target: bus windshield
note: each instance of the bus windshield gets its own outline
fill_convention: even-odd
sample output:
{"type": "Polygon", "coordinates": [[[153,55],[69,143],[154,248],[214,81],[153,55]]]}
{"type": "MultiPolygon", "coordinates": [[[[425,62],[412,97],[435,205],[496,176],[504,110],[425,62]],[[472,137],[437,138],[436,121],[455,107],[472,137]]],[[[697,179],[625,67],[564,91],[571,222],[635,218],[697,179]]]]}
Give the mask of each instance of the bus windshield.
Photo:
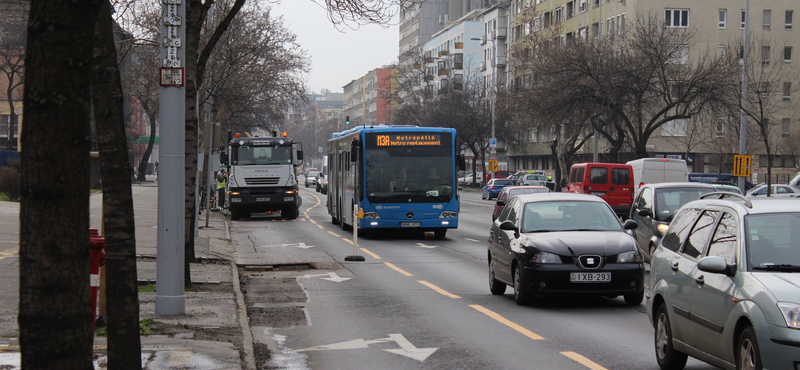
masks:
{"type": "Polygon", "coordinates": [[[422,145],[416,144],[412,147],[401,145],[368,145],[375,142],[367,139],[365,162],[365,195],[370,202],[381,203],[391,203],[448,202],[454,195],[454,186],[453,151],[449,134],[442,134],[443,138],[438,141],[439,145],[422,145]]]}
{"type": "Polygon", "coordinates": [[[232,165],[238,166],[253,165],[292,164],[292,145],[287,145],[257,146],[243,145],[236,147],[232,147],[232,165]]]}

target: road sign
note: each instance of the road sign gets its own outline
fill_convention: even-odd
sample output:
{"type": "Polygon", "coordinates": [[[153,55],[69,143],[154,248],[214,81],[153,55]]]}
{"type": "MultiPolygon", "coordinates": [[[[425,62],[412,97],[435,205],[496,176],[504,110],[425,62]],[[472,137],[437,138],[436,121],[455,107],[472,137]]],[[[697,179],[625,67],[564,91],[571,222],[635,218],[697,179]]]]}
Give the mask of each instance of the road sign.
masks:
{"type": "Polygon", "coordinates": [[[752,155],[734,155],[733,168],[733,176],[740,177],[747,177],[751,176],[752,155]]]}
{"type": "Polygon", "coordinates": [[[495,159],[490,159],[488,165],[488,171],[490,172],[494,172],[498,170],[498,161],[495,159]]]}
{"type": "Polygon", "coordinates": [[[496,148],[497,144],[497,139],[495,138],[490,138],[490,147],[495,148],[496,148]]]}

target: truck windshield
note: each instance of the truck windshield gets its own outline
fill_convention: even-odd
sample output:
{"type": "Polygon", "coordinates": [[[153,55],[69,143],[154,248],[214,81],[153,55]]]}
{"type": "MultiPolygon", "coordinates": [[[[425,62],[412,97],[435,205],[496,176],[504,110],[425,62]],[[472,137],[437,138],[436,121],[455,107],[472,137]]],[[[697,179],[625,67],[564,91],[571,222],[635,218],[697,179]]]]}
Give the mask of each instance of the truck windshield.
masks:
{"type": "Polygon", "coordinates": [[[236,166],[257,165],[292,164],[292,145],[276,145],[271,146],[261,145],[256,146],[244,145],[232,148],[232,165],[236,166]]]}

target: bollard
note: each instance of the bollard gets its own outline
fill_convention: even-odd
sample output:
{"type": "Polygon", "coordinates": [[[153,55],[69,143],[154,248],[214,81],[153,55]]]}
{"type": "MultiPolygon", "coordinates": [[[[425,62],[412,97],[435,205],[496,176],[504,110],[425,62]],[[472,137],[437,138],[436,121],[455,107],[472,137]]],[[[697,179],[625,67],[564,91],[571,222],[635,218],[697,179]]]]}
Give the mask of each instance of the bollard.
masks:
{"type": "Polygon", "coordinates": [[[92,331],[94,333],[97,308],[97,294],[100,281],[100,266],[105,265],[105,254],[104,250],[105,244],[105,237],[100,237],[97,229],[91,228],[90,233],[89,245],[90,249],[90,288],[92,317],[92,331]]]}

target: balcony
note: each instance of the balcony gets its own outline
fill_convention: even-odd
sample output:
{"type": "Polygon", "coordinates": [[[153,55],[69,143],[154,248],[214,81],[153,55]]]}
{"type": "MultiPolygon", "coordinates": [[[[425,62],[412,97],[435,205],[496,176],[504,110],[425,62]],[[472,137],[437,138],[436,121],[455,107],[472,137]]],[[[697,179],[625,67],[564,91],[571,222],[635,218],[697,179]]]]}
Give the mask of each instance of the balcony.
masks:
{"type": "Polygon", "coordinates": [[[424,59],[424,63],[427,64],[434,63],[435,61],[436,60],[432,57],[427,57],[424,59]]]}
{"type": "Polygon", "coordinates": [[[434,80],[434,76],[432,75],[425,75],[424,80],[427,82],[433,81],[434,80]]]}
{"type": "Polygon", "coordinates": [[[441,50],[443,51],[439,51],[438,55],[441,57],[444,56],[449,55],[449,50],[441,50]]]}
{"type": "Polygon", "coordinates": [[[413,67],[413,69],[418,70],[422,69],[421,68],[421,64],[414,64],[413,67]]]}
{"type": "Polygon", "coordinates": [[[449,69],[439,69],[438,72],[438,76],[445,76],[449,75],[449,69]]]}
{"type": "Polygon", "coordinates": [[[480,71],[485,71],[486,69],[486,62],[480,62],[479,69],[480,67],[480,71]]]}
{"type": "Polygon", "coordinates": [[[496,64],[494,64],[498,67],[505,67],[507,63],[507,57],[505,56],[497,56],[496,59],[496,64]]]}
{"type": "Polygon", "coordinates": [[[498,27],[497,29],[492,31],[492,39],[506,39],[507,37],[507,27],[498,27]]]}
{"type": "Polygon", "coordinates": [[[455,49],[463,49],[463,42],[455,42],[455,49]]]}

